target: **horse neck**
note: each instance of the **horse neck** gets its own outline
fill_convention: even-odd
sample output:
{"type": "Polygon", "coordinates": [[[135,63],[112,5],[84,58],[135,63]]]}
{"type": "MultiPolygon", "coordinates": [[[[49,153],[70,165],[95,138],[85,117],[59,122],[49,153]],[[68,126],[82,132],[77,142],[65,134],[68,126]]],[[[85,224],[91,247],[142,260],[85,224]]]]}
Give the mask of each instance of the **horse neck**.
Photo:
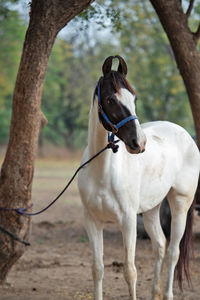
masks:
{"type": "MultiPolygon", "coordinates": [[[[99,121],[97,110],[97,103],[95,103],[91,105],[89,121],[88,140],[88,151],[89,157],[91,157],[106,146],[108,142],[107,139],[108,135],[107,132],[99,121]]],[[[111,150],[107,150],[98,157],[91,166],[95,167],[95,165],[98,169],[98,174],[105,171],[109,166],[111,150]]]]}

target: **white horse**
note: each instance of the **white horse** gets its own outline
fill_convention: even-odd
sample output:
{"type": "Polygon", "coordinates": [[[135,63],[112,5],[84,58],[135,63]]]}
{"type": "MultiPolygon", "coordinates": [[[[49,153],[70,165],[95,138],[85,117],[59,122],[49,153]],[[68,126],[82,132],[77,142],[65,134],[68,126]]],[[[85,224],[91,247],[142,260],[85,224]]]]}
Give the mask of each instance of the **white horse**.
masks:
{"type": "Polygon", "coordinates": [[[189,249],[188,238],[192,235],[190,223],[192,215],[191,205],[193,201],[197,185],[200,167],[200,157],[198,149],[190,135],[181,127],[172,123],[163,121],[152,122],[140,125],[136,113],[136,95],[126,79],[127,69],[126,63],[120,56],[116,56],[119,60],[119,66],[117,71],[111,70],[113,56],[106,58],[103,67],[103,74],[95,90],[90,112],[89,123],[88,145],[84,153],[83,163],[107,144],[107,131],[112,131],[120,138],[119,150],[115,155],[110,149],[103,153],[80,172],[78,182],[79,189],[84,208],[85,225],[93,251],[93,260],[94,300],[102,300],[102,280],[104,271],[103,258],[103,224],[109,221],[117,223],[122,233],[125,253],[124,273],[129,289],[130,300],[136,300],[136,287],[137,273],[135,265],[136,227],[137,214],[142,212],[145,227],[151,239],[155,255],[155,273],[151,299],[158,299],[173,300],[173,288],[174,272],[177,264],[178,277],[181,284],[183,268],[187,269],[184,254],[189,249]],[[170,241],[168,249],[168,277],[166,289],[163,298],[160,277],[165,252],[166,240],[160,224],[159,212],[160,204],[166,195],[168,199],[172,216],[170,241]],[[179,249],[180,242],[185,250],[183,254],[179,249]]]}

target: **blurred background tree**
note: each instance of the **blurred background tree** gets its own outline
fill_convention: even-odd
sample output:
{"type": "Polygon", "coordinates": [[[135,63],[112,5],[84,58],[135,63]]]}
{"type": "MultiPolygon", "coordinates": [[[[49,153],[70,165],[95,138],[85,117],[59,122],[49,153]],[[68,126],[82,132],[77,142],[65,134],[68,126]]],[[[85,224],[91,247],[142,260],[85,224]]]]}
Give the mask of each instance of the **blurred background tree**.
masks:
{"type": "MultiPolygon", "coordinates": [[[[139,119],[143,122],[157,120],[168,120],[182,125],[194,136],[193,122],[188,100],[182,80],[179,74],[169,42],[150,2],[142,0],[113,1],[109,0],[100,0],[93,3],[90,9],[74,19],[60,34],[54,46],[48,66],[43,92],[42,109],[48,120],[48,124],[40,136],[40,147],[45,143],[65,146],[72,149],[85,146],[87,141],[87,126],[88,114],[93,90],[98,79],[101,75],[101,66],[106,56],[119,54],[125,58],[129,67],[128,79],[135,88],[139,99],[137,103],[139,119]]],[[[12,95],[26,27],[26,21],[23,16],[23,6],[13,6],[11,2],[17,1],[4,1],[0,5],[0,129],[0,144],[5,144],[8,140],[12,95]]],[[[194,17],[190,18],[191,26],[195,25],[199,2],[197,0],[194,17]]]]}
{"type": "Polygon", "coordinates": [[[8,1],[2,1],[0,4],[0,144],[5,144],[8,140],[10,122],[12,107],[12,103],[13,91],[15,82],[22,49],[26,27],[22,19],[21,19],[18,11],[8,9],[8,1]]]}

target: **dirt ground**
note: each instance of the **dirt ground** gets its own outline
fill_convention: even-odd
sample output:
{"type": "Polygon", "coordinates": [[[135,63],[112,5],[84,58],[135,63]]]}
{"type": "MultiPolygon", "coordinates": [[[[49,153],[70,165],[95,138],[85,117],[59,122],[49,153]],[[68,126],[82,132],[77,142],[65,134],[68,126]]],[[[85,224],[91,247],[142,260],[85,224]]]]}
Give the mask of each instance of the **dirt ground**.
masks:
{"type": "MultiPolygon", "coordinates": [[[[0,288],[0,300],[53,300],[92,299],[93,285],[90,264],[91,266],[91,252],[86,234],[82,224],[82,209],[75,182],[70,189],[59,201],[56,205],[42,215],[33,218],[32,234],[31,239],[31,246],[27,248],[25,255],[20,259],[10,272],[6,285],[0,288]]],[[[106,224],[104,232],[104,255],[105,271],[103,288],[105,300],[128,300],[128,293],[127,286],[123,277],[123,248],[121,235],[116,226],[112,224],[106,224]]],[[[37,166],[33,189],[33,194],[34,210],[40,209],[51,200],[63,186],[65,183],[65,179],[69,177],[78,164],[78,162],[64,164],[63,161],[54,162],[49,166],[48,162],[42,161],[38,161],[37,166]]],[[[145,300],[150,299],[150,295],[153,275],[153,268],[154,260],[151,248],[151,244],[148,239],[144,240],[138,239],[137,243],[136,264],[138,272],[137,293],[138,300],[145,300]]],[[[182,294],[175,284],[175,295],[174,300],[200,300],[200,217],[195,216],[195,246],[194,257],[191,261],[191,274],[193,287],[189,287],[184,282],[184,290],[182,294]]],[[[164,269],[164,278],[166,274],[166,269],[164,269]]]]}

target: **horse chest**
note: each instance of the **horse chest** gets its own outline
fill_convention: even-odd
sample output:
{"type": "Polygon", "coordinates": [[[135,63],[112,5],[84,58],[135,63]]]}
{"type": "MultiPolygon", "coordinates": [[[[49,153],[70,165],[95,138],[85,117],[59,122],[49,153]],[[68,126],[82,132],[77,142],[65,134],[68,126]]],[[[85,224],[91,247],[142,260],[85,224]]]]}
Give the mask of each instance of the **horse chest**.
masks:
{"type": "Polygon", "coordinates": [[[126,211],[130,209],[130,206],[136,205],[135,210],[137,212],[138,202],[133,200],[133,192],[134,188],[132,183],[132,186],[125,181],[122,181],[123,176],[111,176],[103,180],[102,178],[97,180],[94,178],[90,178],[90,187],[85,191],[85,195],[86,196],[82,197],[85,208],[96,218],[104,222],[112,221],[113,222],[119,221],[122,216],[126,211]]]}
{"type": "Polygon", "coordinates": [[[85,199],[84,203],[83,203],[86,209],[96,218],[97,218],[102,221],[115,221],[118,209],[118,207],[117,202],[116,202],[112,192],[109,188],[102,187],[101,185],[97,185],[93,183],[92,188],[90,192],[85,199]]]}

